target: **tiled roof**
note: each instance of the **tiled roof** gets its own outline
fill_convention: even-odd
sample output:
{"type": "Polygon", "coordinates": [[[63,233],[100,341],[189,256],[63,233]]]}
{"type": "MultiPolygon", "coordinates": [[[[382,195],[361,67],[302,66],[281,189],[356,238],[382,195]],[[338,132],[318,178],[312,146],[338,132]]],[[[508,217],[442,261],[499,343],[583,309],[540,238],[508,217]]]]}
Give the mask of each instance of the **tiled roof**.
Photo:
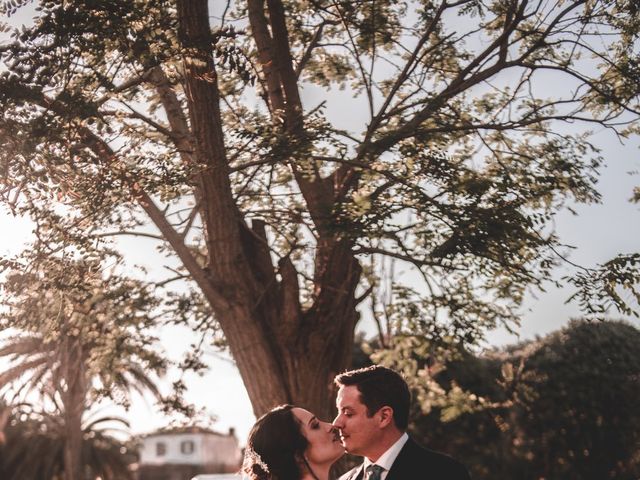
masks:
{"type": "Polygon", "coordinates": [[[188,434],[210,434],[220,436],[226,436],[229,434],[224,434],[213,430],[208,428],[196,426],[185,426],[181,427],[169,427],[160,429],[150,433],[144,435],[145,437],[161,435],[188,434]]]}

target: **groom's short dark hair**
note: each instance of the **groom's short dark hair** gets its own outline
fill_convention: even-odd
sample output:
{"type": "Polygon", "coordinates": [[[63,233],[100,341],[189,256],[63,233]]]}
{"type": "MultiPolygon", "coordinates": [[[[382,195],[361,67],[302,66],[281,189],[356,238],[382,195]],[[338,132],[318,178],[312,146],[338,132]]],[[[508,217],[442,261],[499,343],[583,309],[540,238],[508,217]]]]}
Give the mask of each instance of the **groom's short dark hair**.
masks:
{"type": "Polygon", "coordinates": [[[411,397],[407,383],[397,372],[385,367],[376,365],[349,371],[337,375],[334,381],[337,386],[357,386],[361,401],[367,408],[367,415],[371,416],[385,405],[393,408],[393,416],[396,427],[402,431],[407,430],[411,397]]]}

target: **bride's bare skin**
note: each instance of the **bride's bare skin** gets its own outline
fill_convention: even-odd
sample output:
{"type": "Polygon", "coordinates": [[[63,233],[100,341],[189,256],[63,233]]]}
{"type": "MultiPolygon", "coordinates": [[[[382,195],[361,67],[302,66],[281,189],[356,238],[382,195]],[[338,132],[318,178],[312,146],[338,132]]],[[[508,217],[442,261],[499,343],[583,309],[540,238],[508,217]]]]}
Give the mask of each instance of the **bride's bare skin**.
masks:
{"type": "Polygon", "coordinates": [[[295,478],[299,480],[328,480],[331,465],[345,453],[338,430],[330,423],[319,420],[314,414],[304,409],[290,405],[284,405],[275,408],[258,419],[250,432],[245,452],[244,473],[252,480],[261,480],[273,478],[295,478]]]}
{"type": "Polygon", "coordinates": [[[334,462],[344,454],[344,449],[341,443],[338,431],[331,423],[321,421],[314,415],[310,412],[304,409],[296,407],[292,409],[292,412],[301,425],[302,432],[308,442],[308,446],[305,452],[304,460],[307,467],[305,472],[301,480],[328,480],[331,466],[334,462]]]}

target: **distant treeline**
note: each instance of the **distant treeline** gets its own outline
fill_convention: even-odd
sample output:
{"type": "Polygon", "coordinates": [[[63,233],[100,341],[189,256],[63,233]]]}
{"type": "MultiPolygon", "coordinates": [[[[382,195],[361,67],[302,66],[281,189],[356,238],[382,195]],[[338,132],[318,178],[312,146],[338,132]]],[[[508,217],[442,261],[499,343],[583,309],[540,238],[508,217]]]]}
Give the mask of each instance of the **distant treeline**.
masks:
{"type": "Polygon", "coordinates": [[[465,463],[470,469],[475,480],[638,480],[640,476],[640,330],[625,322],[574,320],[565,328],[543,338],[514,345],[486,354],[476,355],[466,352],[435,377],[444,388],[449,388],[453,381],[463,389],[483,397],[491,407],[463,414],[448,422],[442,421],[441,409],[435,408],[427,415],[422,414],[417,404],[410,430],[416,438],[430,448],[446,452],[465,463]]]}

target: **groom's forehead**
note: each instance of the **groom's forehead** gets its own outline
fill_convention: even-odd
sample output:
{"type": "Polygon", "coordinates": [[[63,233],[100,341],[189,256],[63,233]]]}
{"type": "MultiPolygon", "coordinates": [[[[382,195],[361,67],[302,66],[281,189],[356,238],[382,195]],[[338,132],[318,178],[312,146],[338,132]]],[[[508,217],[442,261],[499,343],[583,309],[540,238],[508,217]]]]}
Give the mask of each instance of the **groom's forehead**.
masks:
{"type": "Polygon", "coordinates": [[[360,393],[356,386],[344,386],[339,389],[336,401],[339,407],[343,407],[354,406],[362,403],[360,393]]]}

